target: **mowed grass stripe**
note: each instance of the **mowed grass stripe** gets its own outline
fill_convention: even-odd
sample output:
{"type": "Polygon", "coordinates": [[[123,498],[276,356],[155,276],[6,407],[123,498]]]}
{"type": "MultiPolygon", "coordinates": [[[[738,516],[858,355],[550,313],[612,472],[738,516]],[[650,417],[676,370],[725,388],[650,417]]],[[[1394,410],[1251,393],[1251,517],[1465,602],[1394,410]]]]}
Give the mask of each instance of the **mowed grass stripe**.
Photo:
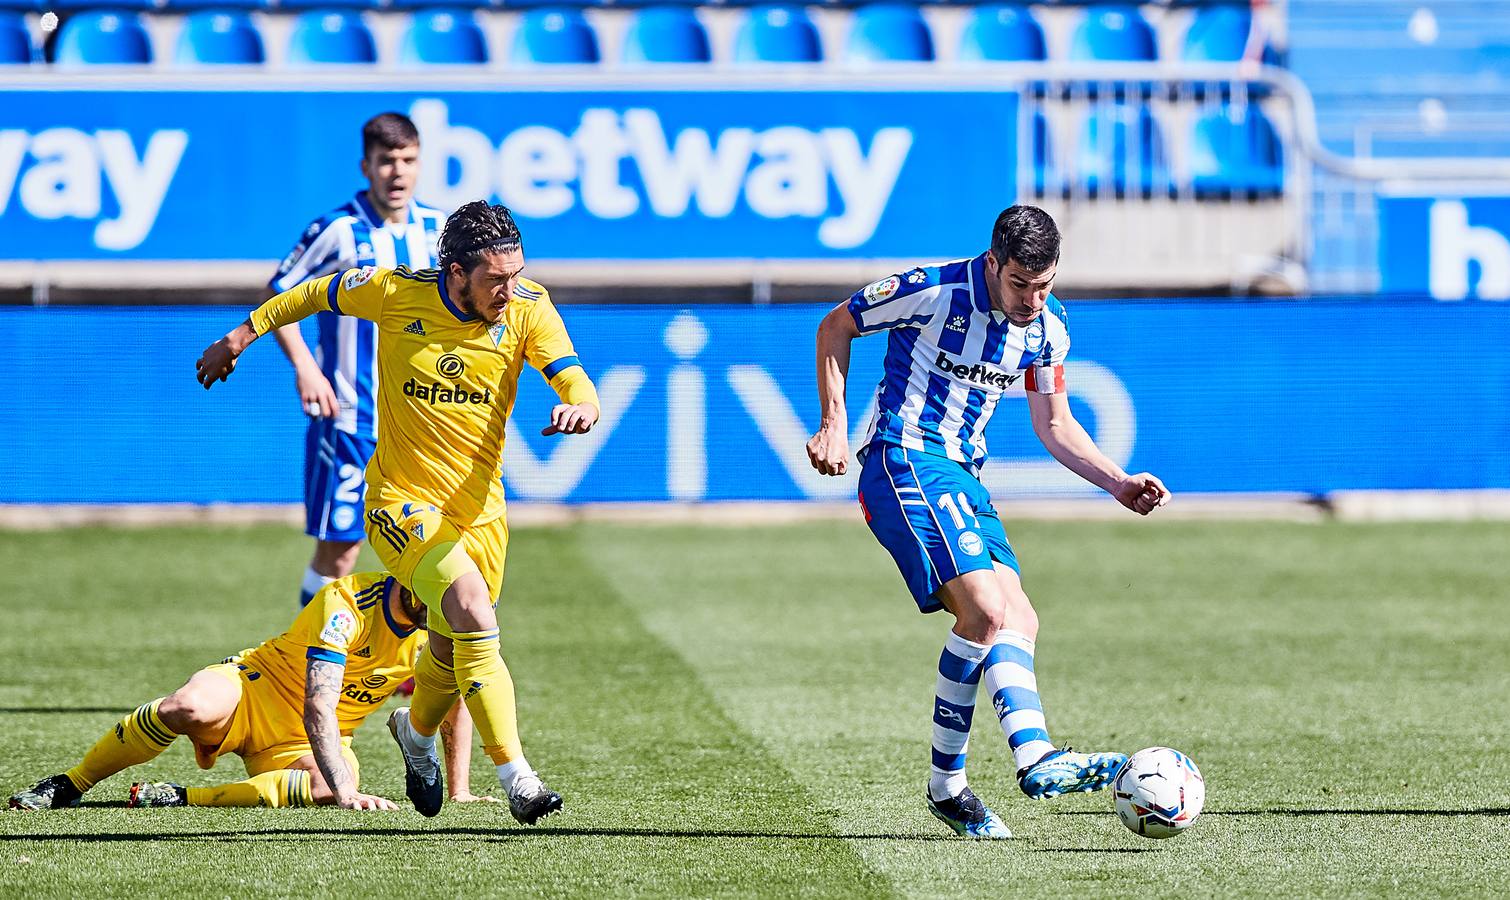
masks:
{"type": "MultiPolygon", "coordinates": [[[[502,615],[505,651],[515,674],[528,755],[567,799],[567,814],[534,831],[516,827],[501,806],[450,806],[434,821],[412,814],[355,814],[332,810],[128,810],[101,805],[42,816],[0,815],[0,861],[9,883],[28,896],[219,894],[282,896],[375,896],[395,893],[396,879],[455,896],[744,896],[749,894],[887,896],[892,890],[832,833],[828,813],[722,712],[681,658],[644,630],[609,582],[593,571],[568,531],[516,531],[502,615]]],[[[266,529],[68,532],[0,542],[0,561],[17,585],[4,604],[14,626],[0,635],[0,658],[25,661],[0,689],[0,709],[0,726],[9,736],[0,774],[6,793],[69,765],[115,718],[96,709],[130,706],[170,690],[198,666],[287,627],[306,544],[297,534],[266,529]]],[[[119,803],[132,777],[205,785],[241,775],[233,759],[207,774],[197,771],[182,740],[155,762],[106,782],[89,795],[90,803],[119,803]]],[[[357,735],[364,789],[402,799],[402,770],[383,728],[380,710],[357,735]]],[[[479,794],[497,785],[481,753],[474,758],[473,783],[479,794]]]]}
{"type": "MultiPolygon", "coordinates": [[[[1510,638],[1499,559],[1510,535],[1506,524],[1321,525],[1136,522],[1029,524],[1010,529],[1042,618],[1037,667],[1051,730],[1057,741],[1127,750],[1168,743],[1194,754],[1210,782],[1208,815],[1189,836],[1170,842],[1145,841],[1121,829],[1104,794],[1030,804],[1015,790],[1010,756],[991,716],[979,716],[971,747],[971,783],[1007,820],[1020,839],[1005,845],[863,841],[856,851],[907,895],[1054,890],[1110,897],[1155,890],[1166,896],[1341,894],[1446,896],[1510,891],[1510,862],[1494,847],[1510,838],[1510,715],[1498,700],[1510,687],[1510,638]]],[[[947,621],[916,615],[891,562],[857,522],[779,528],[703,529],[591,528],[596,562],[634,603],[650,629],[684,654],[731,714],[817,794],[831,799],[844,834],[940,833],[921,807],[932,673],[947,621]]]]}

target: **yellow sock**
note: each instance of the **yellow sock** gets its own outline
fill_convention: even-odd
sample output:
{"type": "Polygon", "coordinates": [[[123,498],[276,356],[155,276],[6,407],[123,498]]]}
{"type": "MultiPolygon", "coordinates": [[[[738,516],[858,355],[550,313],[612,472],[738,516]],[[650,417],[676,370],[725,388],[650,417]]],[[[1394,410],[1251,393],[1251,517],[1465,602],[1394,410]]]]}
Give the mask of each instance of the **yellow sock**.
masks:
{"type": "Polygon", "coordinates": [[[173,742],[177,735],[166,727],[158,716],[158,707],[163,698],[159,698],[136,709],[96,742],[80,763],[65,773],[76,788],[82,792],[87,791],[100,781],[129,767],[146,762],[156,757],[173,742]]]}
{"type": "Polygon", "coordinates": [[[417,660],[414,671],[415,689],[410,699],[410,724],[419,734],[427,736],[434,735],[458,696],[458,685],[454,668],[438,660],[426,649],[417,660]]]}
{"type": "Polygon", "coordinates": [[[206,788],[189,787],[186,792],[187,805],[214,807],[304,807],[314,805],[308,771],[298,769],[280,769],[265,772],[242,781],[206,788]]]}
{"type": "Polygon", "coordinates": [[[498,630],[454,633],[453,641],[456,681],[484,744],[484,750],[496,765],[502,765],[523,757],[517,726],[513,681],[501,656],[498,630]]]}

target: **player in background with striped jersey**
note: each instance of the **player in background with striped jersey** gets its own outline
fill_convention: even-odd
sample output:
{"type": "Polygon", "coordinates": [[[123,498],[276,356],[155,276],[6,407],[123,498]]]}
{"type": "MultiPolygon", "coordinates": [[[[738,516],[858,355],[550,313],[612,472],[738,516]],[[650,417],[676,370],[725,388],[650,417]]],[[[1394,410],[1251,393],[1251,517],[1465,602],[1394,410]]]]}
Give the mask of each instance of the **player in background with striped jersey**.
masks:
{"type": "MultiPolygon", "coordinates": [[[[314,353],[306,345],[297,323],[279,328],[274,336],[295,369],[297,388],[304,410],[311,418],[306,441],[305,496],[307,533],[317,541],[313,558],[302,580],[301,605],[306,604],[324,584],[352,572],[364,537],[363,475],[376,443],[376,328],[371,322],[331,312],[317,314],[318,339],[314,353]]],[[[268,299],[312,279],[363,266],[432,268],[444,213],[417,203],[412,196],[419,174],[419,134],[409,118],[392,112],[375,116],[363,125],[361,171],[369,185],[346,203],[312,221],[269,283],[268,299]]]]}
{"type": "Polygon", "coordinates": [[[1019,564],[978,472],[988,456],[983,431],[1004,392],[1025,388],[1033,432],[1058,462],[1142,516],[1167,503],[1171,493],[1151,473],[1128,474],[1102,453],[1072,415],[1065,390],[1064,363],[1070,344],[1066,309],[1050,292],[1059,260],[1060,235],[1051,217],[1036,207],[1013,206],[997,217],[989,251],[974,258],[912,269],[871,284],[831,310],[818,328],[817,354],[821,425],[806,446],[810,462],[823,475],[844,475],[849,456],[845,392],[851,340],[862,335],[889,332],[875,418],[860,451],[859,498],[867,524],[895,561],[922,613],[946,609],[956,617],[940,658],[932,718],[932,755],[926,800],[929,811],[964,837],[1010,838],[1004,822],[971,792],[965,776],[966,749],[979,686],[983,683],[1012,750],[1020,788],[1034,800],[1106,787],[1127,759],[1121,753],[1086,753],[1053,747],[1033,673],[1038,617],[1021,585],[1019,564]]]}
{"type": "MultiPolygon", "coordinates": [[[[376,325],[356,317],[323,311],[316,316],[318,338],[312,354],[296,322],[276,330],[275,338],[295,369],[296,386],[303,409],[310,417],[305,446],[306,533],[316,540],[313,558],[302,579],[300,604],[305,606],[324,585],[353,572],[365,534],[364,473],[377,441],[376,325]]],[[[364,266],[427,268],[434,266],[444,213],[419,203],[412,197],[419,175],[420,136],[412,120],[398,112],[376,114],[363,125],[360,170],[368,185],[349,201],[311,222],[272,278],[265,299],[316,278],[364,266]]],[[[495,799],[472,795],[468,787],[472,722],[463,704],[458,703],[443,724],[451,799],[461,802],[495,799]]],[[[413,691],[409,680],[398,691],[407,695],[413,691]]]]}

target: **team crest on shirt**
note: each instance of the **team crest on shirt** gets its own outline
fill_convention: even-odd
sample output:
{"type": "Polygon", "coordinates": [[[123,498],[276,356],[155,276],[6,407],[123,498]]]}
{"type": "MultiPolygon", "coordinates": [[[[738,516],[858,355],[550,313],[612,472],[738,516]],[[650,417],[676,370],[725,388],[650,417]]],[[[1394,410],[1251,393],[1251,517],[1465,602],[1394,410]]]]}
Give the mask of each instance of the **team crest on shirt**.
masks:
{"type": "Polygon", "coordinates": [[[901,284],[901,280],[896,276],[891,276],[880,281],[875,282],[864,289],[863,296],[867,302],[874,304],[887,300],[895,295],[901,284]]]}
{"type": "Polygon", "coordinates": [[[358,256],[373,256],[373,249],[370,243],[363,242],[363,243],[358,244],[356,249],[358,256]]]}
{"type": "Polygon", "coordinates": [[[502,337],[506,334],[507,328],[507,323],[499,322],[489,327],[488,333],[496,347],[500,344],[502,337]]]}
{"type": "Polygon", "coordinates": [[[979,535],[972,531],[964,531],[959,537],[957,542],[960,550],[964,553],[970,556],[976,556],[980,554],[984,548],[982,540],[979,535]]]}
{"type": "Polygon", "coordinates": [[[343,286],[345,290],[350,291],[368,282],[375,272],[375,268],[371,266],[366,266],[352,271],[347,274],[343,282],[343,286]]]}
{"type": "Polygon", "coordinates": [[[425,540],[423,522],[416,522],[411,528],[410,530],[416,540],[425,540]]]}
{"type": "Polygon", "coordinates": [[[345,648],[356,632],[357,624],[354,616],[348,610],[336,610],[331,617],[320,634],[320,638],[323,642],[345,648]]]}
{"type": "Polygon", "coordinates": [[[1024,341],[1025,349],[1029,352],[1037,352],[1042,349],[1045,337],[1044,327],[1041,319],[1035,319],[1026,329],[1024,333],[1024,341]]]}

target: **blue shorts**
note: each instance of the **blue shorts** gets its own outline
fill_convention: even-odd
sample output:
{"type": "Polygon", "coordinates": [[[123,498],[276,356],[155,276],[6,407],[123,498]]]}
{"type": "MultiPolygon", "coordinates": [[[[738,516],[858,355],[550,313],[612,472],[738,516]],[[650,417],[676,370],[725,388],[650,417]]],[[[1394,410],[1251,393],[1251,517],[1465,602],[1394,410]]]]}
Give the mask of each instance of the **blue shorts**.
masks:
{"type": "Polygon", "coordinates": [[[306,436],[305,481],[306,533],[320,540],[343,542],[359,542],[365,539],[364,507],[365,469],[376,444],[375,439],[352,434],[336,429],[334,419],[317,418],[309,425],[306,436]]]}
{"type": "Polygon", "coordinates": [[[936,595],[942,585],[966,572],[993,569],[993,561],[1021,570],[987,490],[963,465],[947,458],[878,442],[866,450],[859,482],[859,499],[869,528],[895,561],[921,612],[928,613],[944,608],[936,595]]]}

